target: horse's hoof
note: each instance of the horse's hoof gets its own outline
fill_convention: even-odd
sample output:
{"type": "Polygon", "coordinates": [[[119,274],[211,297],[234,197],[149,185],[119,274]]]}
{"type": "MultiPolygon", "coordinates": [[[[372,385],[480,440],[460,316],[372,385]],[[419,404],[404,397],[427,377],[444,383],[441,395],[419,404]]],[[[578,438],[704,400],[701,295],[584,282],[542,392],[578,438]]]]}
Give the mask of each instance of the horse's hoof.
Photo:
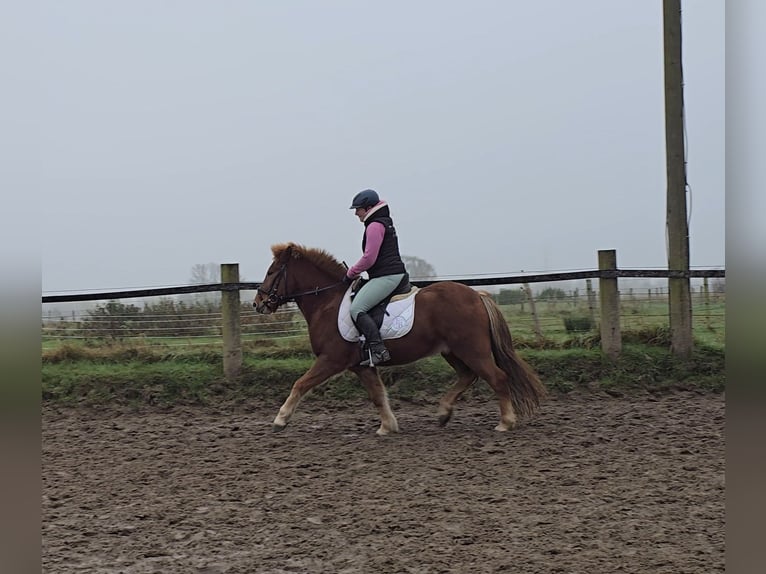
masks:
{"type": "Polygon", "coordinates": [[[283,425],[273,424],[272,429],[273,432],[279,432],[283,431],[286,427],[288,425],[283,425]]]}
{"type": "Polygon", "coordinates": [[[438,416],[438,422],[439,426],[443,427],[444,426],[450,421],[452,414],[451,412],[449,413],[438,416]]]}
{"type": "Polygon", "coordinates": [[[506,432],[510,430],[510,428],[502,424],[498,424],[495,428],[494,430],[500,432],[506,432]]]}

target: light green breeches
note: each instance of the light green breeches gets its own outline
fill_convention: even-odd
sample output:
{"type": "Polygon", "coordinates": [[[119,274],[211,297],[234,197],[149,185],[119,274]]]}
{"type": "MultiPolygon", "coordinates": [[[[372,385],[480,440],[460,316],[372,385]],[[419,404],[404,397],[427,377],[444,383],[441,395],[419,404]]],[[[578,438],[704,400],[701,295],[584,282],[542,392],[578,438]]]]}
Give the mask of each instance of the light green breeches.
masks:
{"type": "Polygon", "coordinates": [[[360,313],[367,312],[395,290],[403,278],[405,274],[397,274],[373,278],[367,282],[355,296],[352,301],[350,308],[351,319],[355,321],[360,313]]]}

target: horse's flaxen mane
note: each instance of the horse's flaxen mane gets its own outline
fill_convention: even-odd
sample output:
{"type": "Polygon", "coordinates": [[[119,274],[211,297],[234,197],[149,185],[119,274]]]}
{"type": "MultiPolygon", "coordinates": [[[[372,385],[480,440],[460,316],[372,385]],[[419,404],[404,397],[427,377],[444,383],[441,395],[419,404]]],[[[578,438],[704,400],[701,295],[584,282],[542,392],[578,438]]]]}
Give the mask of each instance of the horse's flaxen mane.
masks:
{"type": "Polygon", "coordinates": [[[333,276],[341,277],[347,269],[330,254],[324,250],[315,248],[310,248],[290,242],[273,245],[271,249],[275,259],[278,259],[288,248],[292,248],[291,253],[292,258],[297,259],[303,258],[311,262],[319,269],[333,276]]]}

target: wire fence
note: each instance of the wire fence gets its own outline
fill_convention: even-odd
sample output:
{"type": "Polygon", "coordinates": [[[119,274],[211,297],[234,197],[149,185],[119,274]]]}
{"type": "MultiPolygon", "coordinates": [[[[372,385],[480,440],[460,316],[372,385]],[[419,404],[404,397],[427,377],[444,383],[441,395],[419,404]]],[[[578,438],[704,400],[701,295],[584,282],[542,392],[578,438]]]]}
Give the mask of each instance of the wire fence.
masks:
{"type": "MultiPolygon", "coordinates": [[[[193,295],[180,296],[144,297],[97,303],[93,306],[61,311],[57,303],[44,303],[41,321],[43,348],[67,343],[100,344],[117,341],[137,346],[172,345],[205,345],[221,347],[222,317],[219,294],[193,295]]],[[[597,332],[599,320],[598,292],[590,289],[590,281],[569,281],[567,290],[557,287],[555,283],[541,284],[534,294],[517,285],[502,287],[493,295],[501,306],[515,339],[559,339],[579,333],[597,332]]],[[[659,328],[668,325],[668,288],[639,286],[640,279],[620,279],[620,325],[626,331],[659,328]]],[[[258,314],[250,305],[255,291],[241,291],[240,326],[242,341],[307,337],[307,324],[295,304],[287,304],[271,315],[258,314]]],[[[694,336],[710,344],[723,346],[725,338],[725,293],[723,281],[714,282],[711,289],[706,279],[704,285],[695,286],[692,291],[692,311],[694,336]]]]}

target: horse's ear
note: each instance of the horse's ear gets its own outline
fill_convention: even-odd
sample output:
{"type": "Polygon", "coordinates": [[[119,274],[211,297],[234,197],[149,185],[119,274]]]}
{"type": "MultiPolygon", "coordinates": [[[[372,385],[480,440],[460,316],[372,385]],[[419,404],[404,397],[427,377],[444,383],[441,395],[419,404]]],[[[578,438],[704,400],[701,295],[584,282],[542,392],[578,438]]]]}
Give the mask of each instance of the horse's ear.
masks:
{"type": "Polygon", "coordinates": [[[303,250],[301,246],[292,242],[289,242],[287,248],[287,257],[293,259],[300,259],[303,254],[303,250]]]}
{"type": "Polygon", "coordinates": [[[284,262],[292,256],[293,243],[282,243],[272,245],[272,253],[275,260],[282,261],[284,262]]]}
{"type": "Polygon", "coordinates": [[[300,247],[290,241],[289,243],[277,244],[272,246],[272,250],[275,260],[285,263],[291,259],[296,259],[300,257],[301,252],[300,247]]]}

